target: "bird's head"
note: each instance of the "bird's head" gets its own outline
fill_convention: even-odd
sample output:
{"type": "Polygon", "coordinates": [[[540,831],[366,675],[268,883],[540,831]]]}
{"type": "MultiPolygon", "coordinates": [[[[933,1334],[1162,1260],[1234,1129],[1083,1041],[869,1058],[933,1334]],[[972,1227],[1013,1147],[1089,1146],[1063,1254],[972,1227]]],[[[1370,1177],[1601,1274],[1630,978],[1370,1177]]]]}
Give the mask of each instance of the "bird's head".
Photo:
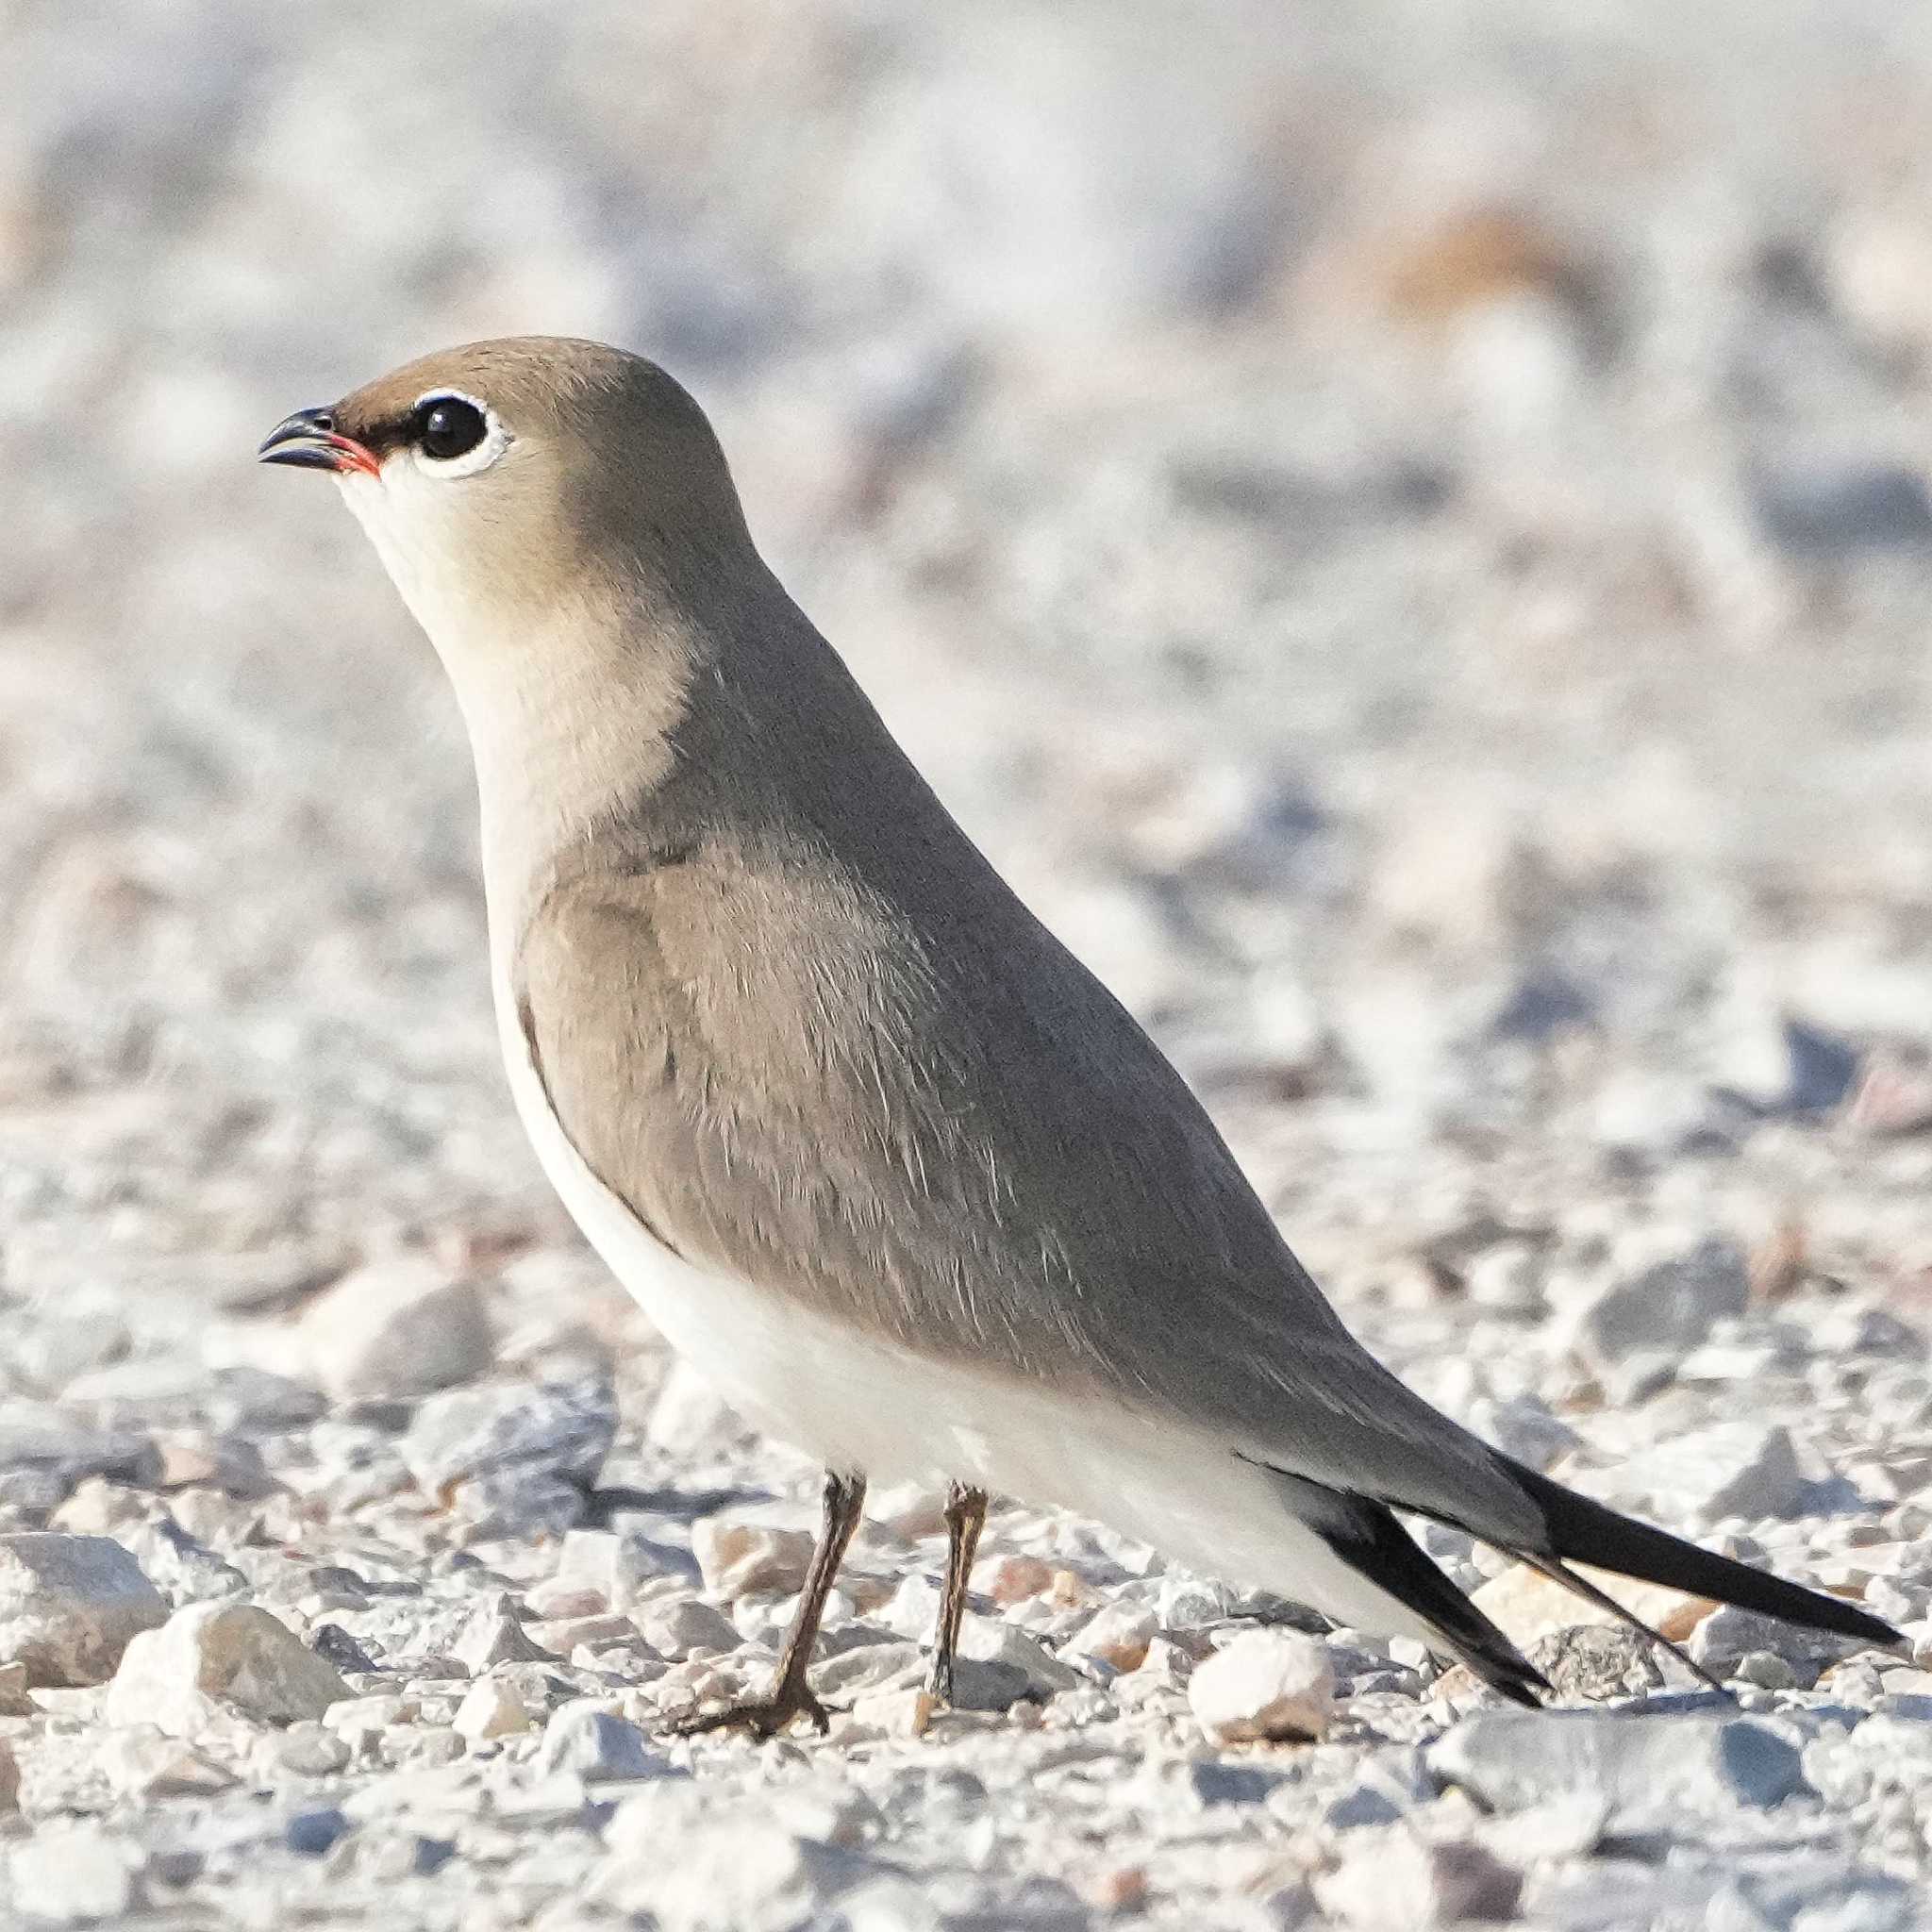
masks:
{"type": "Polygon", "coordinates": [[[260,460],[332,473],[407,603],[456,675],[465,656],[553,632],[573,611],[618,603],[665,617],[698,607],[715,611],[721,592],[757,562],[724,459],[702,410],[674,379],[646,359],[593,342],[561,338],[520,338],[475,343],[420,358],[324,408],[299,411],[276,426],[260,446],[260,460]]]}

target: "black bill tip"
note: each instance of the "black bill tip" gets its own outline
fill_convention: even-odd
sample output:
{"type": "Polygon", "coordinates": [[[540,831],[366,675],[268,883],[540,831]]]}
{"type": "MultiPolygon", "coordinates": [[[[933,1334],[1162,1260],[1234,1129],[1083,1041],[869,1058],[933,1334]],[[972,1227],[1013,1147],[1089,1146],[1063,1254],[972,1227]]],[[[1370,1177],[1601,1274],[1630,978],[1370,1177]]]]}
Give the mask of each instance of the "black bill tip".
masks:
{"type": "Polygon", "coordinates": [[[321,469],[334,474],[353,470],[376,475],[377,465],[365,446],[336,431],[332,412],[323,408],[296,411],[275,427],[258,446],[258,457],[261,462],[321,469]]]}

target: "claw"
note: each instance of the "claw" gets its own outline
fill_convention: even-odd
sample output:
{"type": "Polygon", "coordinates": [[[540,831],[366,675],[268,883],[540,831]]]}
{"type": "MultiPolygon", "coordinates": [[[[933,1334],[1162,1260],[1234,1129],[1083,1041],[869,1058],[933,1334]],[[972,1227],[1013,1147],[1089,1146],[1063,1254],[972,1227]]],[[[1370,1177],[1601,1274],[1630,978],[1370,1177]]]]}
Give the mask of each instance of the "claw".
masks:
{"type": "Polygon", "coordinates": [[[829,1732],[829,1714],[825,1707],[803,1685],[779,1690],[765,1697],[746,1700],[711,1712],[688,1712],[671,1722],[670,1729],[674,1736],[686,1737],[724,1730],[743,1729],[761,1740],[768,1740],[782,1733],[799,1716],[808,1717],[821,1736],[829,1732]]]}

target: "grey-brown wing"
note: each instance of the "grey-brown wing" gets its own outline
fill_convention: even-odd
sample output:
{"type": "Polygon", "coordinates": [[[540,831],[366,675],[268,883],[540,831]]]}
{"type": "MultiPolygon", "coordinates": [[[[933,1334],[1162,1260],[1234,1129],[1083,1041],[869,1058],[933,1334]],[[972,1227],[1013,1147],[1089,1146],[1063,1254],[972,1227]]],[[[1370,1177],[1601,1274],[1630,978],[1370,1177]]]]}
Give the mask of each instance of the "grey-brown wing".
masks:
{"type": "Polygon", "coordinates": [[[810,877],[710,852],[644,873],[591,874],[553,888],[524,938],[520,988],[532,1050],[561,1124],[594,1173],[663,1241],[692,1261],[754,1281],[906,1349],[1064,1388],[1082,1386],[1225,1433],[1232,1450],[1306,1476],[1499,1531],[1528,1532],[1535,1512],[1480,1443],[1427,1406],[1359,1349],[1295,1259],[1191,1092],[1126,1012],[1012,899],[988,901],[1001,930],[950,933],[941,947],[849,878],[810,877]]]}

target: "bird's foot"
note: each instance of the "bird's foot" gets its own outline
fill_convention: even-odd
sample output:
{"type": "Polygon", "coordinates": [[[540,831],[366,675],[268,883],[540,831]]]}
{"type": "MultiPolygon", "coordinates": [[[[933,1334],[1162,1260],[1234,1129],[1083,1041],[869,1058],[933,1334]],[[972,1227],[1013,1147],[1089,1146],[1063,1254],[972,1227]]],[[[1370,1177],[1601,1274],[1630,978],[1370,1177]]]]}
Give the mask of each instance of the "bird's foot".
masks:
{"type": "Polygon", "coordinates": [[[802,1680],[781,1683],[764,1697],[748,1699],[713,1711],[690,1711],[672,1721],[670,1730],[674,1736],[688,1737],[712,1732],[741,1729],[762,1740],[780,1735],[798,1716],[808,1717],[821,1735],[829,1731],[830,1714],[802,1680]]]}

